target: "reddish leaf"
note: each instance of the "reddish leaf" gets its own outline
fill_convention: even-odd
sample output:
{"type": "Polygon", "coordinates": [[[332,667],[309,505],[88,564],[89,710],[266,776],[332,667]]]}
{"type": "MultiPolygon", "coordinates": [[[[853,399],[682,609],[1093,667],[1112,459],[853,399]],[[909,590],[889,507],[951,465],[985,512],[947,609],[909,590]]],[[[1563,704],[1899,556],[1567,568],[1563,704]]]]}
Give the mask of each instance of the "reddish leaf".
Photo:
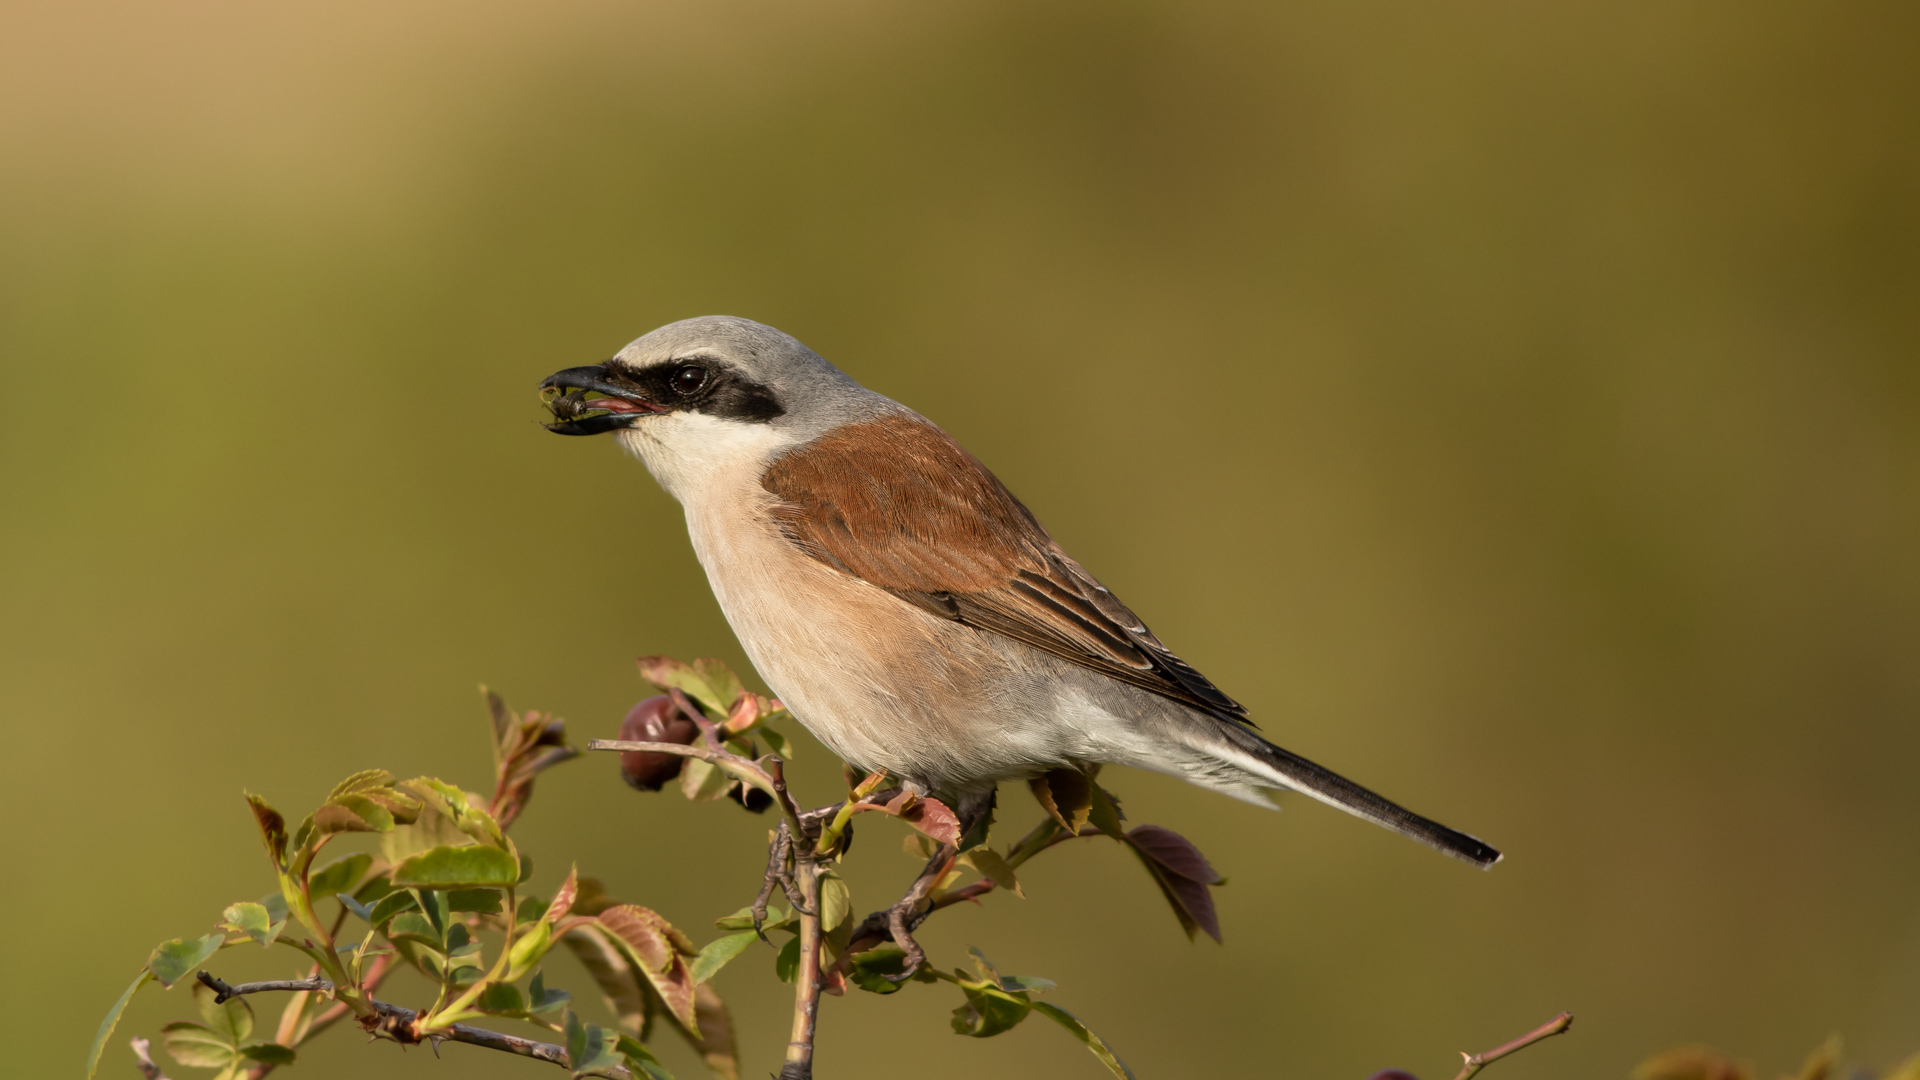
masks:
{"type": "Polygon", "coordinates": [[[698,1029],[694,1006],[696,985],[679,945],[686,944],[686,953],[692,953],[691,944],[656,913],[636,905],[619,905],[602,912],[598,918],[599,925],[639,969],[676,1019],[690,1030],[698,1029]]]}
{"type": "Polygon", "coordinates": [[[1195,845],[1177,833],[1163,827],[1147,824],[1130,829],[1127,834],[1132,843],[1168,872],[1208,885],[1223,884],[1225,879],[1213,869],[1195,845]]]}
{"type": "Polygon", "coordinates": [[[904,791],[892,801],[879,808],[866,803],[860,809],[877,809],[903,820],[922,833],[939,843],[958,847],[961,835],[957,818],[951,809],[937,799],[919,797],[910,792],[904,791]]]}
{"type": "Polygon", "coordinates": [[[543,915],[545,921],[557,923],[571,908],[578,893],[577,867],[570,870],[569,876],[543,915]]]}
{"type": "Polygon", "coordinates": [[[284,864],[287,836],[284,818],[257,795],[248,794],[246,798],[250,809],[263,836],[263,841],[276,868],[284,864]]]}

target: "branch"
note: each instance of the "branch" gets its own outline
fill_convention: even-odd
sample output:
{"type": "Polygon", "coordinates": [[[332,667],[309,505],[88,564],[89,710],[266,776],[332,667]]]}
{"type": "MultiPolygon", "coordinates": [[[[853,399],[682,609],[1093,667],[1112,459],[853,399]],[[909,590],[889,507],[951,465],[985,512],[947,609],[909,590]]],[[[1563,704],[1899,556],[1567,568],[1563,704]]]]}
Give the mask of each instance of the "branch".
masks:
{"type": "MultiPolygon", "coordinates": [[[[455,1024],[446,1029],[433,1031],[424,1039],[414,1034],[414,1024],[419,1015],[418,1011],[369,998],[367,1002],[382,1018],[370,1027],[403,1043],[454,1041],[535,1059],[566,1068],[570,1067],[567,1051],[561,1046],[462,1024],[455,1024]]],[[[332,993],[334,986],[325,979],[277,980],[231,985],[203,971],[199,973],[200,981],[216,991],[219,1000],[260,992],[285,991],[332,993]]],[[[623,1067],[608,1071],[617,1080],[632,1080],[631,1072],[623,1067]]]]}
{"type": "Polygon", "coordinates": [[[150,1043],[146,1038],[135,1036],[130,1041],[131,1047],[137,1058],[137,1068],[147,1080],[170,1080],[153,1060],[150,1054],[150,1043]]]}
{"type": "Polygon", "coordinates": [[[1569,1012],[1562,1012],[1547,1023],[1509,1042],[1490,1050],[1470,1055],[1462,1051],[1463,1067],[1453,1080],[1468,1080],[1489,1064],[1552,1036],[1568,1031],[1574,1016],[1569,1012]]]}

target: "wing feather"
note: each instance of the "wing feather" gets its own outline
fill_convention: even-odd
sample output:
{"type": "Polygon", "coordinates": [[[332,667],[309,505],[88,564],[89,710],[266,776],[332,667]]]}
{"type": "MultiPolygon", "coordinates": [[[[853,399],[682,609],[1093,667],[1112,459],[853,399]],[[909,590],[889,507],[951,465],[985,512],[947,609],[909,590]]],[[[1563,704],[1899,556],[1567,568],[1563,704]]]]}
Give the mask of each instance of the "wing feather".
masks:
{"type": "Polygon", "coordinates": [[[773,462],[761,482],[779,501],[774,513],[791,540],[811,557],[940,617],[1000,635],[1227,720],[1248,724],[1246,710],[1164,646],[1138,617],[1056,544],[1032,515],[989,471],[941,430],[918,416],[905,413],[838,428],[773,462]]]}

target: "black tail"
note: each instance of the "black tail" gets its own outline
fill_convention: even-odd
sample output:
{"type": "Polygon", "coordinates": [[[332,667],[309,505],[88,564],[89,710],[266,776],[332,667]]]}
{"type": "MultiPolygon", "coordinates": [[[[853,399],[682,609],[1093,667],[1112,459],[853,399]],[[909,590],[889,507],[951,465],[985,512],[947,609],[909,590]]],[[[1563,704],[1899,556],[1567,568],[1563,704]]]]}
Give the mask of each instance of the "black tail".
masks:
{"type": "Polygon", "coordinates": [[[1229,755],[1232,763],[1274,785],[1298,791],[1486,870],[1502,859],[1502,853],[1479,839],[1420,816],[1363,787],[1315,763],[1265,741],[1241,725],[1220,722],[1218,730],[1236,753],[1229,755]]]}

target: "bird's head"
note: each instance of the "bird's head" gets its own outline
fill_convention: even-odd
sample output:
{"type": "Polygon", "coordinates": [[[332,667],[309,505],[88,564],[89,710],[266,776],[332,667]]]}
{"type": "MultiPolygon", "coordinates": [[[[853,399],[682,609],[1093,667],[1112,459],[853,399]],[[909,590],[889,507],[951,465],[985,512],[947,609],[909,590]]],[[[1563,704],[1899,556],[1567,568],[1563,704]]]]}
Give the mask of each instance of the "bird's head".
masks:
{"type": "Polygon", "coordinates": [[[541,381],[541,395],[553,418],[547,430],[566,435],[592,435],[618,431],[622,442],[642,459],[670,493],[680,497],[711,471],[751,459],[760,461],[842,423],[897,405],[865,389],[791,336],[750,320],[723,315],[682,320],[659,328],[632,342],[604,364],[564,369],[541,381]]]}

